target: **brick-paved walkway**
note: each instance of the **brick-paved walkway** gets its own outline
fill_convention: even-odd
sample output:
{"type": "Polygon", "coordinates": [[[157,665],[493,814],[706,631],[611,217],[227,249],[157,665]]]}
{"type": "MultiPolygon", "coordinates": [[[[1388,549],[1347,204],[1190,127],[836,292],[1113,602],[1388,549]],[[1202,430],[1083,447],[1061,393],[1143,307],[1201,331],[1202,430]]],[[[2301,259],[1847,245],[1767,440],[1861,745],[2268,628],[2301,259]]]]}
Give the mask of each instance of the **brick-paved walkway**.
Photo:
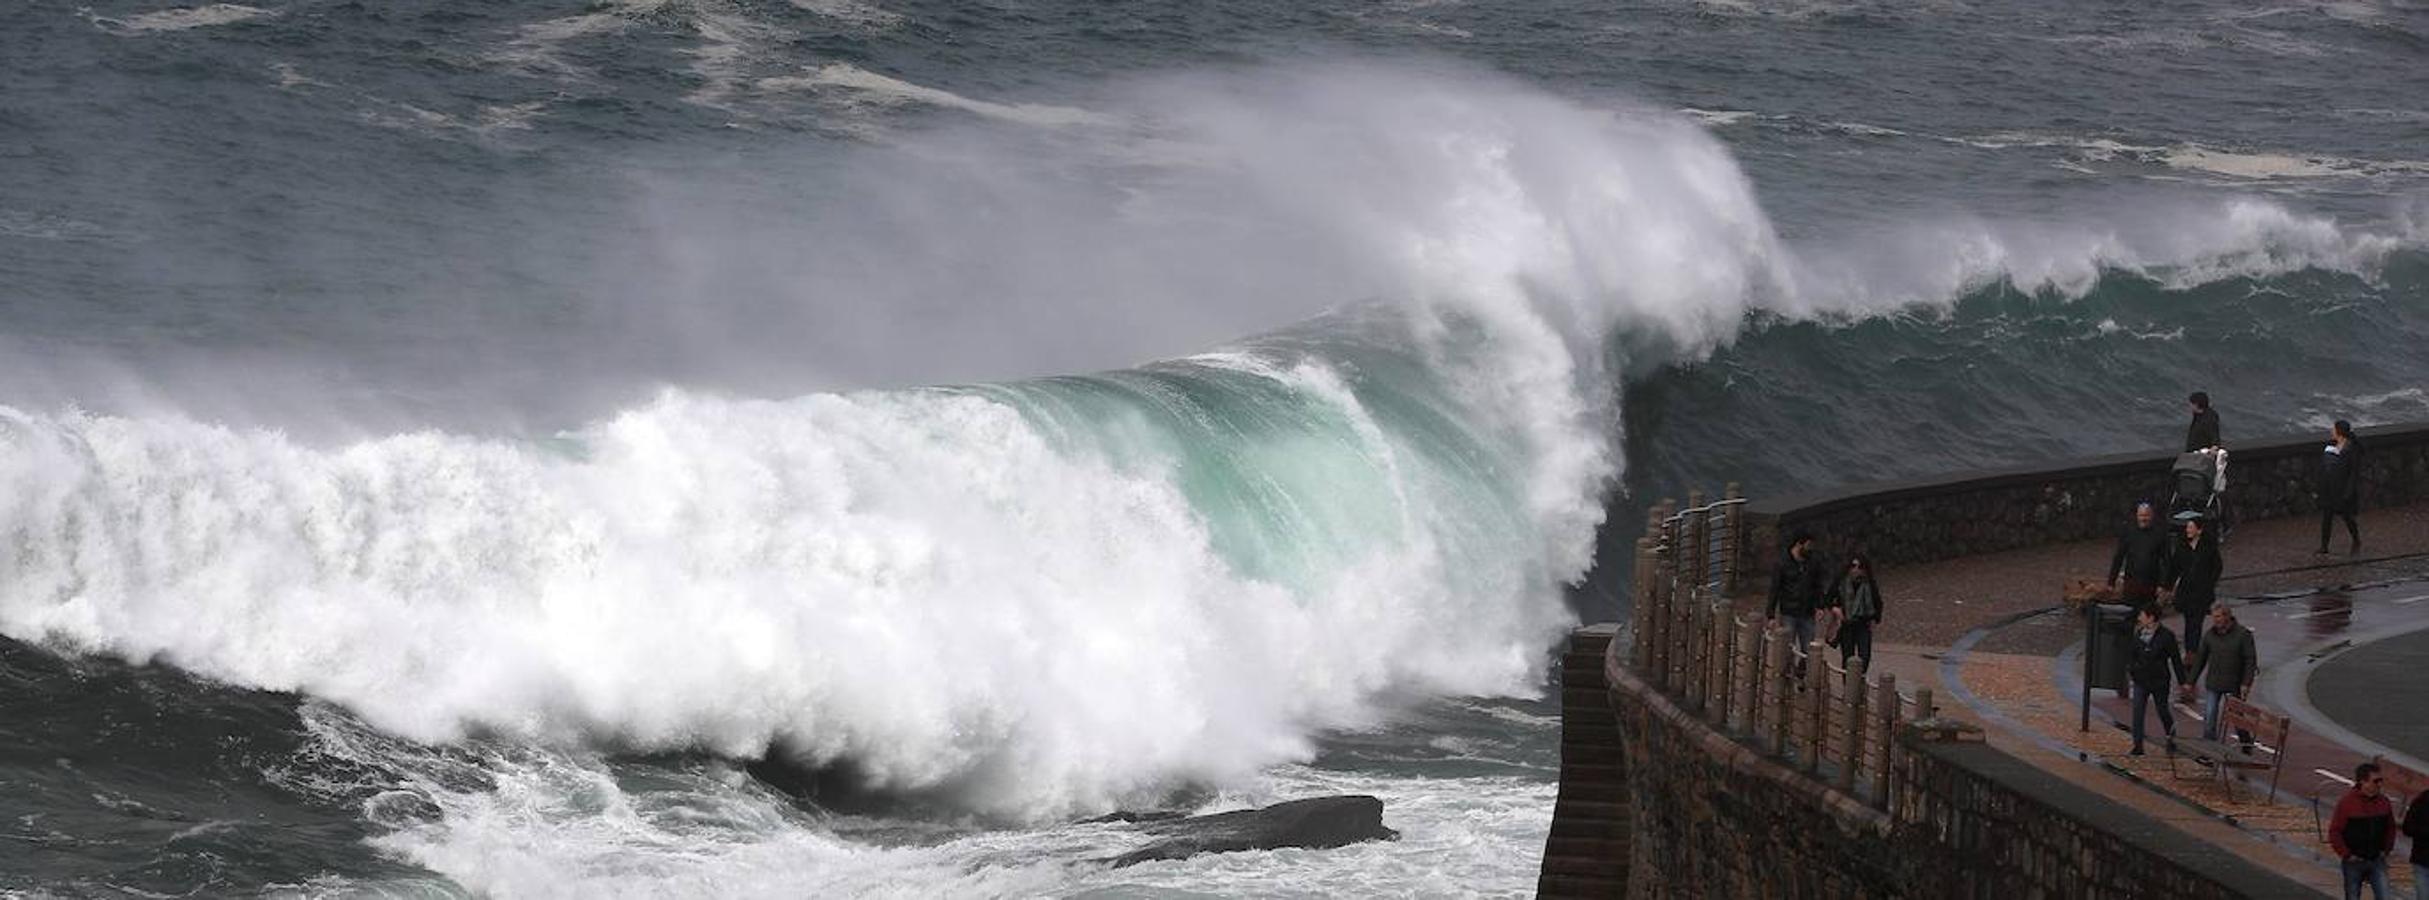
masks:
{"type": "MultiPolygon", "coordinates": [[[[2368,754],[2305,725],[2326,722],[2308,703],[2304,683],[2312,662],[2353,642],[2429,624],[2429,509],[2419,505],[2367,513],[2361,555],[2336,554],[2315,556],[2317,521],[2309,518],[2246,522],[2223,548],[2228,570],[2221,594],[2239,606],[2241,620],[2254,630],[2264,663],[2257,701],[2297,716],[2276,802],[2267,800],[2267,783],[2224,788],[2206,771],[2180,761],[2175,772],[2155,742],[2145,757],[2127,757],[2129,737],[2115,725],[2130,713],[2114,692],[2096,691],[2092,728],[2080,730],[2079,692],[2081,620],[2061,613],[2034,614],[2058,605],[2067,579],[2103,577],[2114,544],[2104,541],[2046,547],[1887,570],[1880,573],[1887,604],[1876,670],[1896,673],[1901,683],[1937,685],[1946,711],[1984,724],[1994,744],[2044,768],[2328,892],[2337,891],[2336,872],[2317,828],[2311,797],[2323,793],[2321,816],[2343,788],[2323,773],[2349,771],[2368,754]]],[[[2198,710],[2177,705],[2179,733],[2199,734],[2198,710]]],[[[2409,897],[2409,868],[2398,861],[2399,890],[2409,897]]]]}

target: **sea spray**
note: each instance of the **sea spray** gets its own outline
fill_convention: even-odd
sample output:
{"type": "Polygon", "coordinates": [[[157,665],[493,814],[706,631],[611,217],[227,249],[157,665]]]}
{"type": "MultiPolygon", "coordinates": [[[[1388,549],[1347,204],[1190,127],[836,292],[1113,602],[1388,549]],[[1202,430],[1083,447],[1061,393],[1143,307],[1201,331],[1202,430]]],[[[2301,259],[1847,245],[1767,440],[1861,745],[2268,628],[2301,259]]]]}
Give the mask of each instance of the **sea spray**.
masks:
{"type": "MultiPolygon", "coordinates": [[[[1139,202],[1228,195],[1227,215],[1269,219],[1328,261],[1343,310],[1212,354],[1093,375],[762,401],[676,389],[545,442],[416,432],[329,446],[179,417],[8,410],[0,459],[0,526],[16,551],[0,602],[6,633],[336,700],[378,728],[427,743],[484,733],[572,748],[790,754],[811,764],[848,760],[879,788],[935,794],[983,813],[1031,820],[1105,808],[1305,756],[1315,732],[1374,722],[1390,697],[1534,691],[1546,644],[1567,619],[1557,588],[1586,571],[1603,491],[1619,472],[1613,387],[1623,370],[1693,357],[1731,340],[1751,312],[1860,312],[1935,301],[1946,286],[2004,277],[2068,284],[2067,272],[2115,265],[2243,273],[2368,263],[2379,240],[2248,200],[2228,205],[2227,230],[2154,243],[2129,230],[2034,244],[2007,227],[1894,243],[1891,256],[1795,252],[1779,239],[1731,156],[1703,130],[1662,113],[1584,105],[1491,77],[1359,65],[1164,80],[1141,88],[1157,146],[1192,145],[1139,202]],[[1918,281],[1905,261],[1937,247],[1965,250],[1918,281]]],[[[875,331],[911,348],[912,316],[875,331]]]]}

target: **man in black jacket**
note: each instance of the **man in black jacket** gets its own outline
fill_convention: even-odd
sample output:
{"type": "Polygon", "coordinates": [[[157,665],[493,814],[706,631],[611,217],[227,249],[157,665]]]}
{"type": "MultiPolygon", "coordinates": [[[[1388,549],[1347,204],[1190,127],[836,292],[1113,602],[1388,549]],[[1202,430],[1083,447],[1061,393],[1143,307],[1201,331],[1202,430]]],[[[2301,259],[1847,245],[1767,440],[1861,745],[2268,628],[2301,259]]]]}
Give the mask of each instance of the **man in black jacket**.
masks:
{"type": "Polygon", "coordinates": [[[2108,584],[2119,589],[2120,602],[2135,605],[2146,605],[2154,602],[2158,590],[2167,580],[2175,542],[2168,529],[2159,526],[2154,505],[2146,500],[2137,503],[2134,512],[2134,525],[2121,534],[2107,579],[2108,584]]]}
{"type": "Polygon", "coordinates": [[[2156,706],[2158,718],[2171,747],[2174,733],[2174,717],[2169,705],[2171,683],[2184,681],[2184,660],[2175,635],[2159,622],[2159,614],[2155,606],[2145,605],[2139,611],[2136,637],[2129,666],[2132,747],[2129,755],[2144,756],[2146,700],[2156,706]]]}
{"type": "Polygon", "coordinates": [[[1814,538],[1810,533],[1800,532],[1791,537],[1788,550],[1776,569],[1766,608],[1766,619],[1784,618],[1800,649],[1809,649],[1815,634],[1814,614],[1822,605],[1824,577],[1820,561],[1814,558],[1814,538]]]}
{"type": "Polygon", "coordinates": [[[2215,538],[2206,534],[2206,522],[2197,514],[2188,513],[2178,515],[2184,522],[2184,539],[2176,544],[2170,561],[2168,583],[2173,593],[2173,603],[2183,617],[2185,650],[2189,654],[2199,652],[2204,640],[2203,620],[2216,599],[2216,587],[2223,570],[2223,560],[2215,538]]]}
{"type": "Polygon", "coordinates": [[[2187,398],[2193,414],[2185,440],[2184,452],[2191,452],[2221,445],[2219,416],[2211,406],[2207,392],[2194,392],[2187,398]]]}

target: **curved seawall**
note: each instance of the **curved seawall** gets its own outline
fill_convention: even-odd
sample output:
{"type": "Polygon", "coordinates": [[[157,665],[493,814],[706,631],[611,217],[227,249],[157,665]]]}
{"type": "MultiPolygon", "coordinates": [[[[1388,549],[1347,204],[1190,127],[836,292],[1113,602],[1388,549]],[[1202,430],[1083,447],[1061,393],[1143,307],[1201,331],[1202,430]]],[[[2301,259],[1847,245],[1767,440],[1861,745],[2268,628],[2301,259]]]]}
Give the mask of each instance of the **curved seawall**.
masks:
{"type": "MultiPolygon", "coordinates": [[[[1746,517],[1748,539],[1741,544],[1737,564],[1745,571],[1766,571],[1787,535],[1810,530],[1831,552],[1860,547],[1879,565],[1900,565],[2113,536],[2136,500],[2168,501],[2173,453],[2148,451],[2060,461],[2021,468],[1956,473],[1894,482],[1866,484],[1749,502],[1746,517]]],[[[2227,494],[2236,516],[2246,520],[2316,513],[2312,490],[2323,437],[2306,435],[2231,446],[2227,494]]],[[[2429,423],[2408,423],[2356,429],[2365,447],[2362,500],[2365,507],[2393,506],[2429,499],[2429,423]]]]}
{"type": "MultiPolygon", "coordinates": [[[[1929,689],[1901,693],[1893,678],[1840,669],[1819,657],[1805,676],[1786,640],[1737,615],[1725,598],[1794,531],[1811,530],[1831,552],[1862,546],[1878,561],[1910,564],[2112,535],[2137,498],[2165,499],[2172,453],[2140,453],[1868,486],[1672,513],[1666,503],[1636,551],[1631,623],[1590,625],[1574,632],[1563,669],[1563,780],[1538,888],[1545,897],[1980,897],[2125,898],[2311,897],[2313,890],[1984,742],[1978,727],[1936,717],[1929,689]]],[[[2228,492],[2243,520],[2313,514],[2312,476],[2320,441],[2303,436],[2235,450],[2228,492]]],[[[2429,423],[2365,429],[2364,505],[2391,506],[2429,498],[2429,423]]]]}

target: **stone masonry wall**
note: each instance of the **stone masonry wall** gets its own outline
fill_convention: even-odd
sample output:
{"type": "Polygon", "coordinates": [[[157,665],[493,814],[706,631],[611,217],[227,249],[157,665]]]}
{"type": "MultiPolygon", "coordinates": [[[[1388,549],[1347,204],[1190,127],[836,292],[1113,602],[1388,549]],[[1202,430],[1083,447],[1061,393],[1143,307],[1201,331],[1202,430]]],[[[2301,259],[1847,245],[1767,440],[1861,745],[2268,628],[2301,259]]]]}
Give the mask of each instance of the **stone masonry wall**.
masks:
{"type": "MultiPolygon", "coordinates": [[[[2167,502],[2174,454],[2140,453],[2082,459],[2021,469],[1957,474],[1902,482],[1865,485],[1750,503],[1746,515],[1749,533],[1738,560],[1743,571],[1764,572],[1771,568],[1786,535],[1811,530],[1831,555],[1862,549],[1881,565],[1905,564],[2113,536],[2125,523],[2137,499],[2167,502]]],[[[2246,520],[2317,513],[2312,491],[2324,435],[2231,447],[2227,494],[2237,517],[2246,520]]],[[[2358,429],[2365,448],[2362,497],[2365,508],[2407,504],[2429,499],[2429,423],[2358,429]]]]}
{"type": "Polygon", "coordinates": [[[1630,798],[1626,894],[1633,898],[1778,898],[1782,900],[1838,900],[1844,898],[1978,898],[1982,900],[2080,900],[2314,896],[2311,890],[2104,800],[1976,741],[1940,742],[1925,728],[1912,729],[1897,742],[1893,799],[1884,812],[1801,774],[1678,707],[1613,657],[1606,666],[1610,700],[1617,716],[1630,798]]]}

